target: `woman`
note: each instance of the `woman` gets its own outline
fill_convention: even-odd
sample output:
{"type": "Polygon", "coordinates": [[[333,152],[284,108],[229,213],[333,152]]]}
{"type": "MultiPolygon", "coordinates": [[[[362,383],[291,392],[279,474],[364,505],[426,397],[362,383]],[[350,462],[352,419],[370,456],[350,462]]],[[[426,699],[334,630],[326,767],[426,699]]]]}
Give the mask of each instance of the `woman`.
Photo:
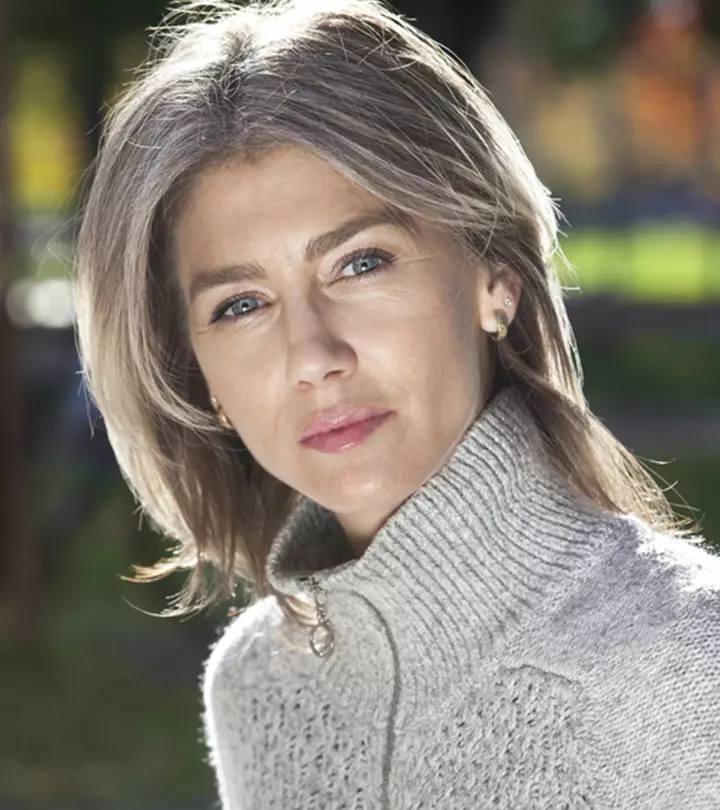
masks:
{"type": "Polygon", "coordinates": [[[86,373],[124,475],[156,527],[177,542],[170,557],[138,573],[144,581],[191,569],[176,615],[232,595],[238,576],[252,587],[253,603],[227,626],[208,658],[203,681],[205,738],[224,810],[311,808],[607,808],[708,810],[720,806],[720,610],[718,561],[681,527],[653,479],[589,411],[554,261],[559,257],[554,204],[503,119],[467,70],[414,27],[373,0],[219,7],[186,25],[166,28],[156,59],[113,110],[86,205],[78,247],[78,328],[86,373]]]}

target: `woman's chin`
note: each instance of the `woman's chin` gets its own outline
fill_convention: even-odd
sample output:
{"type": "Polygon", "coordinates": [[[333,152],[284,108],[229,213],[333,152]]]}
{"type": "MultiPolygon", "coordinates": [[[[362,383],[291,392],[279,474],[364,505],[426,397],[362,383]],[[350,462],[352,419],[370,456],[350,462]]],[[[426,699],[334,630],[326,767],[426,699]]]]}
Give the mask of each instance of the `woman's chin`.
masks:
{"type": "Polygon", "coordinates": [[[386,511],[392,511],[393,505],[405,499],[399,491],[397,479],[390,479],[366,474],[364,477],[340,476],[326,482],[326,485],[313,487],[311,492],[306,492],[307,496],[339,515],[377,514],[386,511]]]}

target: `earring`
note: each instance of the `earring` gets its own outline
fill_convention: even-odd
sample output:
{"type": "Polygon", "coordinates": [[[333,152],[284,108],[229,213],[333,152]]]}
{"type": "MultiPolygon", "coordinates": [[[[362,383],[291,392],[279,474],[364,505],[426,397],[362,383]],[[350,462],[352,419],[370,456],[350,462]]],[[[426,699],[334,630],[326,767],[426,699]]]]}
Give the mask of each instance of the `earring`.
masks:
{"type": "Polygon", "coordinates": [[[510,307],[512,304],[512,300],[508,297],[506,297],[503,302],[503,305],[507,307],[510,307]]]}
{"type": "Polygon", "coordinates": [[[508,328],[508,321],[506,313],[501,309],[496,309],[494,312],[498,326],[497,335],[491,333],[491,337],[497,342],[501,341],[507,336],[508,328]]]}
{"type": "Polygon", "coordinates": [[[218,415],[218,420],[222,426],[228,429],[232,429],[233,426],[229,419],[222,408],[220,404],[218,399],[213,395],[211,394],[210,401],[213,407],[216,411],[218,415]]]}

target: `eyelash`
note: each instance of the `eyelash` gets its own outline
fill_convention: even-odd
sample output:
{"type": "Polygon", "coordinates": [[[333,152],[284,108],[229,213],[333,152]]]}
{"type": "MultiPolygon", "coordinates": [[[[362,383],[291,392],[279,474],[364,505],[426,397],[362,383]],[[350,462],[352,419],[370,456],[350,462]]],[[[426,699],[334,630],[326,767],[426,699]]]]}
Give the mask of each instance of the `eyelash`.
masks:
{"type": "MultiPolygon", "coordinates": [[[[395,256],[385,251],[373,247],[355,251],[343,257],[339,262],[341,271],[354,262],[365,259],[374,258],[380,259],[380,264],[375,268],[353,276],[339,277],[339,281],[361,280],[367,276],[371,277],[387,269],[395,260],[395,256]]],[[[235,302],[243,300],[251,300],[256,297],[252,292],[234,295],[222,302],[212,313],[210,323],[221,327],[225,322],[248,319],[264,307],[257,307],[244,314],[225,318],[225,313],[235,302]]]]}

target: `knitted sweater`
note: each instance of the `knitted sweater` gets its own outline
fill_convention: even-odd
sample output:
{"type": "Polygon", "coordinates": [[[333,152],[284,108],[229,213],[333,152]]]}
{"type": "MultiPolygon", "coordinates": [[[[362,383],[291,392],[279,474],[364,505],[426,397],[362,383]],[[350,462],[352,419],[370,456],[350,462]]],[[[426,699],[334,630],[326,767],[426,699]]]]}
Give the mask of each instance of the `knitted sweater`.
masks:
{"type": "Polygon", "coordinates": [[[717,810],[720,806],[720,558],[689,542],[655,532],[637,518],[601,511],[573,491],[551,464],[535,422],[514,387],[498,393],[467,430],[442,467],[391,516],[357,560],[332,512],[302,497],[272,545],[266,570],[276,590],[312,601],[317,592],[321,627],[312,652],[307,631],[290,626],[272,595],[254,603],[227,626],[208,655],[202,684],[205,742],[223,810],[391,810],[503,808],[509,810],[717,810]]]}

